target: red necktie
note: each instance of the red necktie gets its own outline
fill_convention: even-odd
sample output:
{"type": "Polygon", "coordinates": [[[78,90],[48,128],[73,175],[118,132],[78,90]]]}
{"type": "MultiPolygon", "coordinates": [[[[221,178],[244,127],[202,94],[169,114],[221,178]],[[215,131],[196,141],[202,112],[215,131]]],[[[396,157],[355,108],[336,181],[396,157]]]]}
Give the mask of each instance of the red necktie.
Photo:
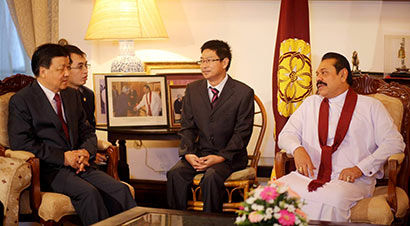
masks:
{"type": "Polygon", "coordinates": [[[329,113],[329,100],[326,98],[323,99],[320,106],[319,117],[318,129],[319,137],[319,141],[322,151],[321,156],[321,160],[317,179],[311,181],[308,186],[308,191],[311,192],[322,186],[326,183],[330,181],[332,170],[332,155],[337,149],[342,142],[348,130],[353,114],[357,101],[357,95],[352,88],[349,88],[345,100],[336,130],[333,146],[327,146],[328,131],[329,113]]]}
{"type": "Polygon", "coordinates": [[[152,92],[150,90],[149,95],[149,99],[147,94],[144,96],[146,96],[147,112],[147,116],[152,116],[151,105],[152,96],[152,92]]]}
{"type": "Polygon", "coordinates": [[[64,120],[62,112],[61,102],[61,98],[60,98],[59,94],[56,93],[54,97],[55,102],[56,100],[57,109],[57,113],[60,120],[62,124],[63,129],[67,139],[69,140],[69,136],[68,127],[65,121],[64,120]]]}
{"type": "Polygon", "coordinates": [[[216,102],[218,98],[219,90],[215,88],[209,87],[213,95],[211,102],[213,108],[214,107],[216,102]]]}

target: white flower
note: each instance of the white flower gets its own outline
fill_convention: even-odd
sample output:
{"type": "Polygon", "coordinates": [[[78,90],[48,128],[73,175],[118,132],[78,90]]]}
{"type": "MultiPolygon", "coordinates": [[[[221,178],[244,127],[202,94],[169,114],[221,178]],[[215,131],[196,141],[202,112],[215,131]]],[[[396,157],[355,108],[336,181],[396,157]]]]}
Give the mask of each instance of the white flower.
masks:
{"type": "Polygon", "coordinates": [[[285,208],[286,202],[285,201],[281,201],[280,203],[279,201],[279,208],[280,206],[283,210],[285,208]]]}
{"type": "Polygon", "coordinates": [[[275,219],[279,219],[281,216],[281,214],[280,213],[276,213],[273,215],[275,219]]]}
{"type": "Polygon", "coordinates": [[[247,212],[249,211],[249,207],[247,205],[244,209],[244,211],[248,211],[247,212]]]}
{"type": "Polygon", "coordinates": [[[287,209],[288,211],[293,213],[295,211],[295,207],[292,205],[288,205],[287,209]]]}
{"type": "Polygon", "coordinates": [[[300,217],[295,217],[295,225],[297,225],[301,223],[300,219],[298,218],[300,217]]]}
{"type": "Polygon", "coordinates": [[[272,214],[266,214],[263,216],[263,220],[267,221],[271,219],[272,218],[272,214]]]}
{"type": "MultiPolygon", "coordinates": [[[[270,215],[275,211],[270,207],[268,207],[265,212],[267,213],[265,214],[270,214],[270,215]]],[[[278,212],[279,212],[279,211],[278,210],[278,212]]]]}
{"type": "Polygon", "coordinates": [[[272,226],[281,226],[281,225],[276,223],[272,226]]]}
{"type": "Polygon", "coordinates": [[[274,213],[277,213],[281,210],[280,207],[276,206],[274,208],[274,213]]]}
{"type": "Polygon", "coordinates": [[[253,204],[256,200],[257,199],[253,197],[249,197],[246,201],[246,203],[251,204],[253,204]]]}
{"type": "Polygon", "coordinates": [[[255,203],[253,205],[252,203],[251,209],[255,210],[256,211],[260,211],[264,210],[264,206],[263,205],[259,205],[255,203]]]}
{"type": "Polygon", "coordinates": [[[261,196],[260,195],[263,190],[263,188],[258,188],[254,190],[254,196],[252,196],[256,199],[261,199],[261,196]]]}
{"type": "Polygon", "coordinates": [[[240,223],[245,221],[246,219],[246,214],[245,214],[241,216],[239,216],[237,217],[235,223],[240,223]]]}

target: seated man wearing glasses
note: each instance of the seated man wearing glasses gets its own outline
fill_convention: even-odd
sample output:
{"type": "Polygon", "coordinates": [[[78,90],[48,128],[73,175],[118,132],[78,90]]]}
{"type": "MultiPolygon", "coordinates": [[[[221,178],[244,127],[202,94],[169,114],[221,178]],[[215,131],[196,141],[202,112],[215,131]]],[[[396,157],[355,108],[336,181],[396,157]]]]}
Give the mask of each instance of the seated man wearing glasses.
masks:
{"type": "MultiPolygon", "coordinates": [[[[68,86],[77,90],[78,90],[82,101],[82,105],[84,110],[86,114],[87,120],[90,124],[95,129],[96,124],[94,112],[95,112],[94,93],[93,91],[85,86],[83,85],[86,83],[88,76],[88,63],[86,58],[86,54],[80,49],[76,46],[72,45],[64,45],[64,47],[68,52],[72,61],[71,66],[70,74],[68,78],[68,86]]],[[[107,160],[106,156],[98,153],[96,153],[95,159],[97,164],[105,162],[107,160]]]]}
{"type": "Polygon", "coordinates": [[[218,40],[212,40],[205,43],[201,48],[201,59],[199,63],[204,79],[188,84],[182,106],[182,117],[180,134],[181,140],[179,154],[181,158],[172,169],[167,172],[167,194],[169,208],[187,210],[187,193],[195,174],[205,173],[200,183],[205,212],[221,212],[225,189],[224,182],[232,172],[245,168],[248,161],[246,148],[252,132],[254,112],[254,91],[246,85],[231,78],[227,73],[231,60],[231,52],[228,44],[218,40]]]}
{"type": "Polygon", "coordinates": [[[36,79],[31,83],[11,97],[9,104],[8,129],[10,148],[16,150],[25,150],[31,152],[40,159],[40,183],[42,191],[51,191],[69,196],[74,207],[81,220],[83,225],[90,225],[109,217],[136,206],[128,187],[105,173],[90,167],[89,159],[93,157],[97,151],[97,139],[94,130],[86,120],[86,116],[82,107],[82,101],[77,91],[67,86],[67,81],[70,75],[71,56],[64,47],[56,44],[45,44],[38,47],[32,57],[32,70],[36,79]]]}

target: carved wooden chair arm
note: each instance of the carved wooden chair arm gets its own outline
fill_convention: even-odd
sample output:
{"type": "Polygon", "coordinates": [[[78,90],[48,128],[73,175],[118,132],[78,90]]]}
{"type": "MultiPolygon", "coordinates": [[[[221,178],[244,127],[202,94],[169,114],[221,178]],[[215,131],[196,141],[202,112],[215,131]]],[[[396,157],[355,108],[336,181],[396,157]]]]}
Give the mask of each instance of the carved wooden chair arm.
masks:
{"type": "Polygon", "coordinates": [[[293,164],[294,159],[292,155],[288,154],[283,150],[281,151],[276,153],[275,160],[275,165],[276,177],[279,178],[285,175],[290,172],[286,172],[286,166],[289,165],[294,165],[294,162],[293,164]]]}
{"type": "Polygon", "coordinates": [[[98,152],[100,153],[108,156],[107,165],[107,173],[115,179],[119,181],[118,169],[119,151],[117,146],[109,145],[106,149],[100,150],[99,148],[98,152]]]}
{"type": "Polygon", "coordinates": [[[394,213],[397,211],[397,197],[396,192],[397,176],[400,170],[401,163],[402,163],[405,157],[405,153],[398,153],[400,154],[395,154],[389,157],[388,162],[388,169],[389,177],[388,182],[387,201],[389,205],[394,213]]]}

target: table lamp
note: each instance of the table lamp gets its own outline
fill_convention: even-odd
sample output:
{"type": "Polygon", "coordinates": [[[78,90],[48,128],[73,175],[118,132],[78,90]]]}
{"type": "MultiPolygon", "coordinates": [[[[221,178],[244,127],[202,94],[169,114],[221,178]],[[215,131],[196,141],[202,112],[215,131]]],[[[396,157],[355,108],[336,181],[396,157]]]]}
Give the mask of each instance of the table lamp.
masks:
{"type": "Polygon", "coordinates": [[[86,33],[85,40],[119,40],[119,45],[120,55],[114,60],[111,66],[111,72],[144,72],[144,66],[140,59],[135,56],[134,47],[134,40],[163,39],[169,38],[168,36],[156,5],[155,0],[96,0],[90,22],[86,33]]]}

